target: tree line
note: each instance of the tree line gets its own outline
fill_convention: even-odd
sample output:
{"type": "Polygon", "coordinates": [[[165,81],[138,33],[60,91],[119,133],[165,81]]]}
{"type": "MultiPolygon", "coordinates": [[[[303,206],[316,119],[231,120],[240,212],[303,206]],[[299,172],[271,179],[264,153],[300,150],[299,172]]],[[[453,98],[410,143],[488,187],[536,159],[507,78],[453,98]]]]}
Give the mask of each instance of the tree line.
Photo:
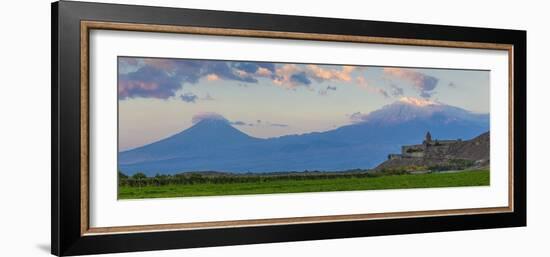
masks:
{"type": "Polygon", "coordinates": [[[407,174],[416,171],[426,171],[433,172],[455,170],[462,170],[473,167],[475,165],[475,161],[463,159],[448,159],[450,160],[443,161],[439,163],[431,165],[405,165],[398,167],[385,168],[381,169],[381,173],[389,175],[394,174],[392,175],[396,175],[407,174]]]}
{"type": "Polygon", "coordinates": [[[355,170],[346,172],[324,172],[314,171],[279,174],[205,174],[189,172],[172,175],[162,174],[158,174],[152,177],[148,177],[145,173],[139,172],[129,176],[119,171],[118,174],[118,182],[119,186],[141,187],[148,186],[183,185],[203,184],[207,183],[212,184],[243,183],[257,183],[284,180],[303,180],[324,179],[347,178],[356,178],[375,177],[381,175],[376,173],[368,172],[368,170],[355,170]]]}

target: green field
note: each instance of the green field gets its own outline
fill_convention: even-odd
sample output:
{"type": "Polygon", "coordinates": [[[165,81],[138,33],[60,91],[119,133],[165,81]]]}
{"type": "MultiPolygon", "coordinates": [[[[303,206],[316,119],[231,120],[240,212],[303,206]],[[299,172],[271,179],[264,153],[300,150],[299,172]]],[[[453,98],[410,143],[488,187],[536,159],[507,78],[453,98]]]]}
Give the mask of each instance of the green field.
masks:
{"type": "Polygon", "coordinates": [[[470,186],[485,186],[489,185],[489,170],[472,170],[459,172],[443,173],[413,174],[379,176],[373,177],[354,177],[319,179],[304,179],[300,180],[290,179],[267,181],[246,182],[234,183],[202,183],[179,185],[164,185],[158,186],[154,185],[140,186],[119,186],[118,197],[122,199],[164,198],[177,197],[204,196],[237,195],[260,194],[283,193],[314,192],[364,190],[393,189],[424,188],[470,186]]]}

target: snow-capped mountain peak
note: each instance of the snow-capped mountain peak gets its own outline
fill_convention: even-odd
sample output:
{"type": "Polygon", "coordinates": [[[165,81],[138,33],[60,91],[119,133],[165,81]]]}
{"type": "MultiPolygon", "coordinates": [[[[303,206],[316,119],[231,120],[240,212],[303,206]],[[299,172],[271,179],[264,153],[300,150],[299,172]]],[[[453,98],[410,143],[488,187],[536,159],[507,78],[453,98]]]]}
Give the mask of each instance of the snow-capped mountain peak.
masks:
{"type": "Polygon", "coordinates": [[[411,105],[420,106],[439,105],[441,105],[441,103],[439,102],[426,99],[423,99],[411,97],[403,97],[399,99],[399,102],[411,105]]]}
{"type": "Polygon", "coordinates": [[[397,101],[396,101],[370,113],[363,115],[360,120],[362,122],[366,122],[383,125],[401,123],[419,119],[432,119],[436,118],[441,122],[446,122],[460,120],[486,120],[488,116],[487,114],[477,114],[459,107],[449,105],[436,101],[421,99],[410,97],[404,97],[397,101]]]}

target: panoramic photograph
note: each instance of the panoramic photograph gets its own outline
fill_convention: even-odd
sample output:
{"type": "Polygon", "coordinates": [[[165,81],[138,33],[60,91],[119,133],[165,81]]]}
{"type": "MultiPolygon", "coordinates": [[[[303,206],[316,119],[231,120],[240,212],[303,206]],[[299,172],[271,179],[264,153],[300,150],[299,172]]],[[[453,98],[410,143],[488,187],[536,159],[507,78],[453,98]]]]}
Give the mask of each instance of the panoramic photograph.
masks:
{"type": "Polygon", "coordinates": [[[367,190],[490,186],[490,71],[412,67],[359,66],[355,65],[163,58],[120,56],[118,61],[118,200],[128,199],[267,194],[367,190]]]}

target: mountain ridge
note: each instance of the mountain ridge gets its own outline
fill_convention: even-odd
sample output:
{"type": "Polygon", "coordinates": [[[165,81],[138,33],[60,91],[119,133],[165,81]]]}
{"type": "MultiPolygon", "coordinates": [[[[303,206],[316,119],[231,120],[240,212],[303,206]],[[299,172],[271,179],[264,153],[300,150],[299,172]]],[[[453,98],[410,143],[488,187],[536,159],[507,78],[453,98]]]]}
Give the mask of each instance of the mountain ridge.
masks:
{"type": "Polygon", "coordinates": [[[429,130],[438,138],[471,138],[489,130],[489,115],[476,114],[460,108],[434,102],[409,103],[405,101],[397,101],[365,115],[357,122],[324,132],[313,132],[296,135],[289,135],[265,139],[252,137],[233,127],[229,121],[219,118],[201,120],[189,128],[166,138],[150,144],[119,153],[119,169],[129,174],[142,171],[147,174],[164,173],[172,174],[188,171],[200,171],[211,170],[236,173],[316,170],[331,171],[358,168],[371,168],[383,161],[387,154],[398,150],[400,145],[414,143],[421,139],[424,133],[429,130]]]}

